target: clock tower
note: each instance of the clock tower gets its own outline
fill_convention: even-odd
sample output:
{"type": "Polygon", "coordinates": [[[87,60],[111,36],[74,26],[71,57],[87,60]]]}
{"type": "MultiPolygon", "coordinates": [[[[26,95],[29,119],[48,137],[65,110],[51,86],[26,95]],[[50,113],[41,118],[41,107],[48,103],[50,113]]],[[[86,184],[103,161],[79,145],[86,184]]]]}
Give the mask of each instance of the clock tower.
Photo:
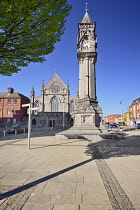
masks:
{"type": "Polygon", "coordinates": [[[96,78],[95,65],[97,58],[97,50],[96,52],[97,44],[97,37],[95,33],[96,25],[96,23],[91,20],[87,11],[86,12],[83,19],[81,23],[78,24],[78,32],[77,47],[78,53],[77,51],[77,56],[79,64],[79,103],[84,106],[93,104],[92,105],[96,106],[97,102],[96,91],[96,78]]]}
{"type": "Polygon", "coordinates": [[[100,138],[100,134],[102,133],[106,133],[106,130],[101,121],[102,117],[102,111],[98,104],[97,96],[96,91],[96,71],[95,66],[97,59],[97,37],[95,32],[96,28],[96,23],[92,21],[86,9],[86,12],[81,23],[78,24],[78,28],[77,49],[77,57],[79,65],[79,86],[77,104],[74,111],[72,115],[74,124],[73,125],[70,129],[61,133],[60,132],[59,139],[61,135],[61,137],[64,138],[71,135],[82,136],[85,138],[90,139],[96,139],[98,134],[98,138],[100,138]]]}

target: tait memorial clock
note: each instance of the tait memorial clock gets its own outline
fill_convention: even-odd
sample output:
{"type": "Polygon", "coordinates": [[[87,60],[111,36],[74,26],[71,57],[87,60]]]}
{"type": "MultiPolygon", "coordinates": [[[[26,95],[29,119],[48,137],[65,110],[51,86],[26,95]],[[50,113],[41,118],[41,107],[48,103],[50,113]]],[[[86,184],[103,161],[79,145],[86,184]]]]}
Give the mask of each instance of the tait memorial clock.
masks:
{"type": "Polygon", "coordinates": [[[87,11],[86,12],[81,23],[78,24],[78,31],[77,50],[77,54],[79,65],[79,100],[87,99],[90,100],[91,103],[96,103],[96,80],[95,65],[97,58],[97,54],[96,50],[97,46],[97,38],[95,34],[96,23],[92,21],[87,11]]]}

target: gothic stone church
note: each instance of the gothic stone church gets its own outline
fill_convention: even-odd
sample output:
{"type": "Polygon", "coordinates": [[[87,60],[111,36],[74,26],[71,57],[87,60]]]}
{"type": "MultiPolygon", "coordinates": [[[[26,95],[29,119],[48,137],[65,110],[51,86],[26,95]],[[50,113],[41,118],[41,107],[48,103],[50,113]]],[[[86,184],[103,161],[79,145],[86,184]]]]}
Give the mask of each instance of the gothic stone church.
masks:
{"type": "Polygon", "coordinates": [[[39,107],[38,111],[33,111],[32,116],[32,123],[33,125],[42,126],[48,128],[56,128],[58,129],[71,127],[73,125],[73,121],[71,115],[74,111],[74,107],[75,107],[77,102],[77,98],[72,96],[70,96],[69,85],[64,84],[64,83],[56,73],[54,75],[45,86],[43,81],[41,95],[37,97],[35,97],[35,93],[34,88],[32,88],[31,95],[31,106],[34,107],[39,107]]]}

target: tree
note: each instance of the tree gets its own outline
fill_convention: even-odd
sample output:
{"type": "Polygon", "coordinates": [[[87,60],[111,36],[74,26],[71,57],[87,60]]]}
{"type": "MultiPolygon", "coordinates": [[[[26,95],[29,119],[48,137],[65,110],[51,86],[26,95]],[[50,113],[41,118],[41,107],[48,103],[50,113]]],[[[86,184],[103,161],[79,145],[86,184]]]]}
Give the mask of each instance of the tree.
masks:
{"type": "Polygon", "coordinates": [[[41,62],[45,61],[44,56],[52,52],[55,48],[55,43],[59,41],[61,36],[64,32],[65,28],[66,17],[68,16],[72,6],[67,3],[67,0],[1,0],[0,7],[0,61],[0,74],[10,76],[14,73],[20,72],[20,67],[25,67],[31,62],[41,62]]]}

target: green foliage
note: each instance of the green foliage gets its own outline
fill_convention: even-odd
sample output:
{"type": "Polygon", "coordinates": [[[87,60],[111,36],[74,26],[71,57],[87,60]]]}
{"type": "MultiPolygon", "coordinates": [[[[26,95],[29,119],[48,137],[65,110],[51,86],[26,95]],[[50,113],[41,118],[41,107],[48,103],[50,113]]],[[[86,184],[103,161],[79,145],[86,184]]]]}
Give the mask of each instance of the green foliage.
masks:
{"type": "Polygon", "coordinates": [[[51,53],[54,49],[55,43],[59,41],[61,36],[64,32],[65,28],[65,24],[66,18],[69,14],[71,7],[67,2],[67,0],[1,0],[0,7],[0,74],[8,76],[12,76],[12,73],[17,73],[20,69],[19,67],[29,66],[27,65],[31,62],[41,62],[45,61],[44,55],[51,53]]]}

